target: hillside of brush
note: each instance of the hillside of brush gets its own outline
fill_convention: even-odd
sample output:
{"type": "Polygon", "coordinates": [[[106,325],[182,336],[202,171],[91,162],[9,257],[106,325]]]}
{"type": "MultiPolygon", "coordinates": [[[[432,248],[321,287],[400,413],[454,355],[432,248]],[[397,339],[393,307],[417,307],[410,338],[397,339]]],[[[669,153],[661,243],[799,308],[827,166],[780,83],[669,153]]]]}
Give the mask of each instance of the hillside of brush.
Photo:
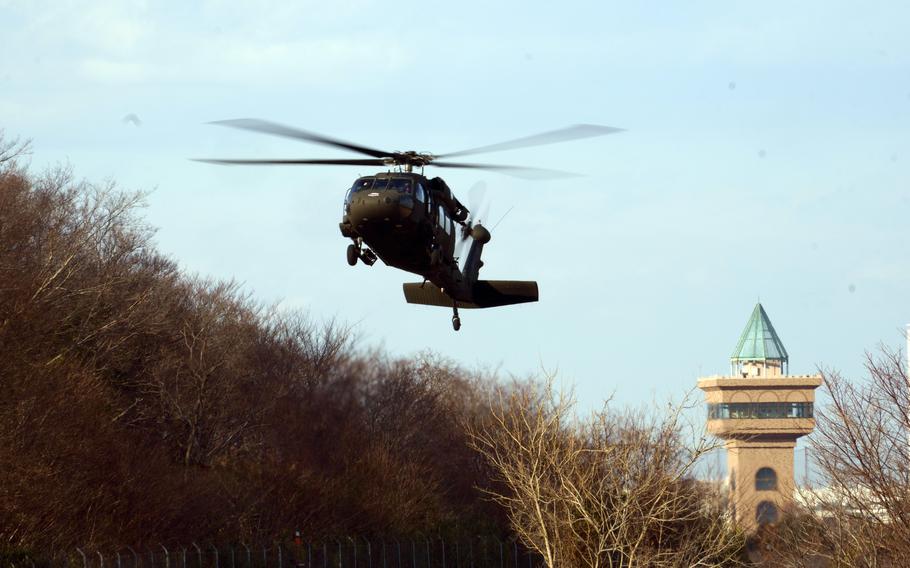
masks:
{"type": "Polygon", "coordinates": [[[154,247],[154,231],[141,218],[142,194],[80,180],[67,167],[34,173],[22,165],[23,147],[0,143],[0,540],[5,546],[54,548],[164,542],[266,540],[285,537],[297,529],[311,535],[491,534],[505,530],[504,517],[479,492],[491,479],[482,460],[469,448],[463,425],[483,418],[492,381],[467,372],[431,353],[405,360],[356,346],[355,331],[340,322],[324,322],[262,304],[234,283],[188,275],[154,247]]]}

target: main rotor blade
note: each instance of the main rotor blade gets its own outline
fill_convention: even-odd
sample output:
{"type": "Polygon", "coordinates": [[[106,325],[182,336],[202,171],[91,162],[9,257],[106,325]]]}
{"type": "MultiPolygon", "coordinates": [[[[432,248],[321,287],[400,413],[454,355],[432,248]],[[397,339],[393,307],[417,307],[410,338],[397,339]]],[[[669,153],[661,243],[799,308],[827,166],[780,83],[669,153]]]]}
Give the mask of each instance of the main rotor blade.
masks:
{"type": "Polygon", "coordinates": [[[447,157],[461,156],[482,153],[503,151],[512,149],[550,144],[578,139],[605,135],[624,131],[624,129],[606,126],[587,124],[580,124],[500,143],[439,155],[435,157],[447,157]]]}
{"type": "Polygon", "coordinates": [[[192,159],[194,161],[222,165],[347,165],[370,166],[382,166],[386,165],[383,160],[375,159],[192,159]]]}
{"type": "Polygon", "coordinates": [[[492,171],[511,176],[526,179],[557,179],[564,178],[579,177],[579,175],[574,173],[555,170],[505,165],[462,163],[443,162],[431,161],[428,166],[448,168],[473,169],[478,169],[492,171]]]}
{"type": "Polygon", "coordinates": [[[210,124],[225,126],[306,141],[332,146],[379,158],[388,157],[391,153],[334,139],[329,137],[276,123],[258,119],[244,118],[246,119],[238,119],[215,121],[210,124]]]}

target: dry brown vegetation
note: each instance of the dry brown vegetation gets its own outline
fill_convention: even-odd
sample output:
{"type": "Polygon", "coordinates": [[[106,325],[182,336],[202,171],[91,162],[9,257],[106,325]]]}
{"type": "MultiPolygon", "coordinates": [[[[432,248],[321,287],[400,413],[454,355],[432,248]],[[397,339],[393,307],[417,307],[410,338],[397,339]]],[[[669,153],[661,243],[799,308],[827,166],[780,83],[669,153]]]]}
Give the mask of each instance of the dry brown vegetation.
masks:
{"type": "Polygon", "coordinates": [[[472,431],[472,445],[489,460],[500,486],[492,486],[491,496],[507,510],[514,531],[544,558],[547,566],[608,567],[631,566],[737,566],[743,543],[742,536],[733,528],[717,487],[693,481],[693,467],[711,447],[703,438],[691,445],[683,441],[682,404],[651,413],[612,410],[608,405],[584,419],[575,418],[573,397],[555,389],[552,381],[519,385],[506,396],[501,394],[488,420],[472,431]]]}
{"type": "Polygon", "coordinates": [[[408,534],[418,530],[455,530],[467,523],[494,531],[499,527],[493,506],[478,498],[475,488],[484,484],[483,466],[468,446],[460,424],[483,409],[476,378],[431,355],[404,362],[354,348],[350,329],[334,322],[316,324],[300,314],[280,313],[256,304],[233,284],[188,277],[151,246],[152,233],[134,213],[142,196],[78,181],[65,168],[34,177],[14,162],[26,145],[0,145],[0,387],[0,533],[5,544],[50,547],[204,539],[251,539],[284,535],[297,528],[312,534],[408,534]]]}
{"type": "Polygon", "coordinates": [[[842,567],[910,567],[910,397],[907,372],[901,352],[882,347],[879,353],[867,355],[866,364],[867,377],[863,382],[851,383],[835,371],[824,371],[824,388],[832,402],[816,413],[818,424],[811,442],[821,476],[818,487],[801,489],[806,506],[794,506],[785,522],[764,532],[760,537],[763,553],[772,565],[842,567]]]}
{"type": "Polygon", "coordinates": [[[602,412],[589,421],[572,422],[566,401],[553,399],[546,383],[522,381],[501,390],[493,378],[471,373],[432,353],[404,360],[358,347],[350,328],[337,322],[317,323],[299,313],[289,313],[258,304],[233,283],[189,277],[153,248],[153,233],[136,214],[142,195],[76,180],[67,168],[36,176],[17,163],[29,144],[0,139],[0,464],[0,548],[48,550],[198,541],[222,542],[285,539],[297,528],[310,537],[342,535],[518,535],[528,547],[539,550],[550,566],[717,565],[736,556],[738,535],[730,530],[713,490],[692,480],[693,455],[680,440],[677,408],[654,420],[638,414],[602,412]]]}

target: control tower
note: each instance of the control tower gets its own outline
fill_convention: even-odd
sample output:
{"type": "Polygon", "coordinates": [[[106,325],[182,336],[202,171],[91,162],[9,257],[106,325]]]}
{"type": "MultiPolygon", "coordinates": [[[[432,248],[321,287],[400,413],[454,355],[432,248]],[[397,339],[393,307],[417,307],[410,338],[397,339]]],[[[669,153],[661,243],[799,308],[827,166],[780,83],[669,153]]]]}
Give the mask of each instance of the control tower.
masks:
{"type": "Polygon", "coordinates": [[[729,376],[702,377],[698,381],[698,387],[705,392],[708,409],[707,430],[726,441],[728,477],[731,501],[735,519],[746,531],[752,531],[760,525],[777,522],[782,507],[792,499],[795,486],[794,473],[794,450],[797,438],[810,433],[816,424],[813,415],[814,391],[823,382],[820,375],[788,375],[789,357],[763,306],[758,302],[731,356],[731,372],[729,376]]]}

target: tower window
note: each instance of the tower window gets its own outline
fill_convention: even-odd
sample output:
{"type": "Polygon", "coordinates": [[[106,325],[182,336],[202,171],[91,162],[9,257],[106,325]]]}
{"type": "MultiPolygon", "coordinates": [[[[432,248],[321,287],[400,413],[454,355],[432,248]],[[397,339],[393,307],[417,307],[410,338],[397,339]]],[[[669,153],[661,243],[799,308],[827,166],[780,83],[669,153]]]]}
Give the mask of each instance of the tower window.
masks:
{"type": "Polygon", "coordinates": [[[761,501],[756,508],[756,521],[759,525],[763,525],[775,523],[778,518],[778,511],[776,506],[770,501],[761,501]]]}
{"type": "Polygon", "coordinates": [[[708,419],[769,419],[792,418],[813,418],[813,403],[806,402],[766,403],[716,403],[708,404],[708,419]]]}
{"type": "Polygon", "coordinates": [[[771,468],[767,467],[763,467],[757,471],[755,478],[755,490],[777,490],[777,476],[775,471],[771,468]]]}

